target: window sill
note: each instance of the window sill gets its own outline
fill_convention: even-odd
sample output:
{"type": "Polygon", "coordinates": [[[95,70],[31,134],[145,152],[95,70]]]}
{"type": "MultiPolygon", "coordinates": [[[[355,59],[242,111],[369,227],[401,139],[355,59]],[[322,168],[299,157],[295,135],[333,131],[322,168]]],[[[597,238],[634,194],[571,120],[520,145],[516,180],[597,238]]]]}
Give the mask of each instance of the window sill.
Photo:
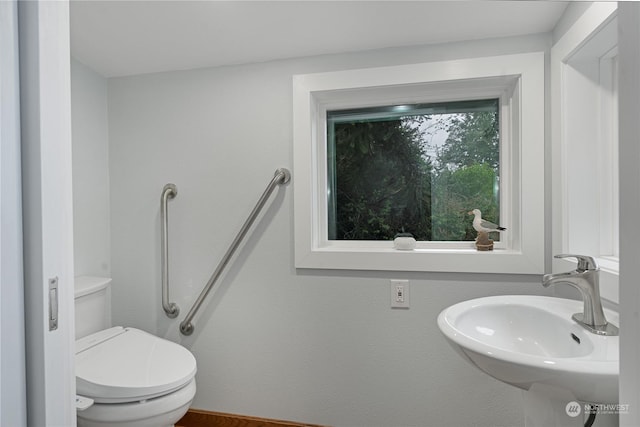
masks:
{"type": "Polygon", "coordinates": [[[614,257],[597,257],[596,260],[600,268],[600,291],[601,297],[616,304],[619,304],[619,259],[614,257]]]}
{"type": "Polygon", "coordinates": [[[482,273],[517,274],[542,274],[541,261],[536,259],[531,259],[520,251],[504,249],[496,249],[492,251],[483,252],[472,249],[429,249],[419,248],[412,250],[397,250],[392,248],[332,247],[323,247],[307,252],[305,256],[299,258],[296,264],[296,268],[398,271],[433,272],[482,273]]]}
{"type": "Polygon", "coordinates": [[[602,298],[619,305],[619,273],[616,271],[602,269],[600,273],[600,292],[602,298]]]}

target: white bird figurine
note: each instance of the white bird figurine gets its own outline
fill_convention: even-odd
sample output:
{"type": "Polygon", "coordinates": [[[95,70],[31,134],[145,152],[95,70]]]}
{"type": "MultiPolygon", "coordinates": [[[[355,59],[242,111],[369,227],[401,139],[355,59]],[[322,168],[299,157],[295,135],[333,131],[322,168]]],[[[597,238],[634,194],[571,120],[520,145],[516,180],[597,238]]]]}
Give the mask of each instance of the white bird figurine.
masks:
{"type": "Polygon", "coordinates": [[[483,219],[482,219],[481,215],[481,211],[479,209],[475,209],[467,213],[474,215],[473,226],[474,229],[479,232],[487,232],[485,233],[493,232],[497,232],[506,230],[506,228],[500,226],[483,219]]]}

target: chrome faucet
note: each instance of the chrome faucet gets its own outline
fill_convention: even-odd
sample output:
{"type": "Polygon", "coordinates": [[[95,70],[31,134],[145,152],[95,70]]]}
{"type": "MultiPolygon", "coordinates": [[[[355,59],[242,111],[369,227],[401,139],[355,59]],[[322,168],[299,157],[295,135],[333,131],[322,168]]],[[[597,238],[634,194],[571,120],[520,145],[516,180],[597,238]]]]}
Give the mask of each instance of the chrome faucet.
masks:
{"type": "Polygon", "coordinates": [[[572,316],[572,319],[591,332],[600,335],[618,335],[618,327],[607,322],[603,311],[599,288],[599,268],[595,260],[589,256],[565,254],[558,254],[554,258],[576,258],[578,261],[577,269],[569,272],[544,275],[542,281],[544,287],[561,283],[565,283],[578,289],[582,296],[584,304],[583,313],[577,313],[572,316]]]}

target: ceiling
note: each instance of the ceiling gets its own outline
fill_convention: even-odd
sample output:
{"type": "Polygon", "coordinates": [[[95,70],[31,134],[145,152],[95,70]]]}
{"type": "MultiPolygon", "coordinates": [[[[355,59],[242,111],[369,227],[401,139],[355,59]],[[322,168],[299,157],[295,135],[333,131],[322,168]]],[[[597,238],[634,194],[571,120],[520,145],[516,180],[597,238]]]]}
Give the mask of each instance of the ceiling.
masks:
{"type": "Polygon", "coordinates": [[[563,1],[270,1],[184,1],[115,1],[74,0],[70,3],[71,51],[75,58],[104,76],[110,77],[186,69],[268,61],[279,59],[385,48],[550,32],[568,4],[563,1]]]}

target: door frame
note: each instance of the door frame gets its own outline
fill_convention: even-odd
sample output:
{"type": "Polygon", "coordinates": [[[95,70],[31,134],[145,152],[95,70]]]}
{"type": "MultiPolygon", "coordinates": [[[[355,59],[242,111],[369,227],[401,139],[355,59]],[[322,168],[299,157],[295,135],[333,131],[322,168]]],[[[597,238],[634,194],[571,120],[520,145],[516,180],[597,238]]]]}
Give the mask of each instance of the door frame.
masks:
{"type": "Polygon", "coordinates": [[[619,139],[620,207],[620,230],[624,230],[620,235],[620,404],[628,405],[620,416],[620,426],[627,427],[640,426],[640,338],[638,334],[640,302],[640,290],[636,268],[640,255],[638,244],[640,240],[640,228],[637,224],[640,213],[640,193],[637,188],[640,183],[640,171],[638,167],[640,160],[640,122],[638,118],[640,111],[640,2],[618,2],[619,72],[620,91],[619,96],[619,139]]]}
{"type": "Polygon", "coordinates": [[[70,89],[70,46],[69,5],[67,1],[18,1],[19,48],[20,54],[20,98],[22,154],[23,225],[26,350],[27,416],[29,426],[76,426],[75,400],[73,230],[70,89]],[[58,312],[56,328],[50,328],[50,294],[56,293],[58,312]],[[57,280],[57,291],[51,291],[50,281],[57,280]]]}
{"type": "Polygon", "coordinates": [[[26,423],[25,348],[22,247],[22,220],[21,193],[19,89],[18,46],[18,28],[17,5],[14,1],[9,2],[3,1],[0,5],[0,216],[1,220],[0,228],[0,309],[0,425],[20,426],[26,423]]]}

